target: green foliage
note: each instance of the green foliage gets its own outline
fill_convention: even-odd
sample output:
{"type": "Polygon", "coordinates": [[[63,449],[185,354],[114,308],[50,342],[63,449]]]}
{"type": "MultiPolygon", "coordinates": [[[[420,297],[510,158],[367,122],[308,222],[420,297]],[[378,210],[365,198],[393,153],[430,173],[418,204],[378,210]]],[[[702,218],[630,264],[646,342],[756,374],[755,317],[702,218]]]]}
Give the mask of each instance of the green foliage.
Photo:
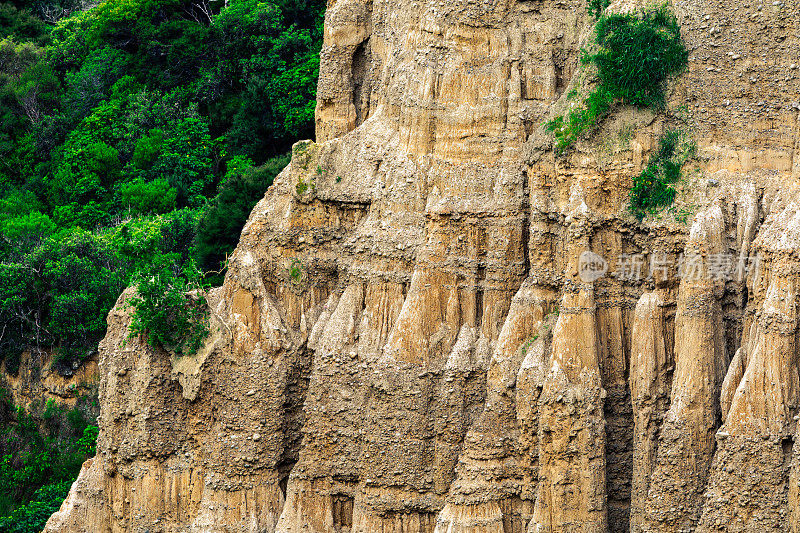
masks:
{"type": "MultiPolygon", "coordinates": [[[[29,345],[44,349],[55,345],[58,361],[84,357],[105,333],[105,318],[121,292],[139,272],[166,254],[184,263],[188,262],[197,218],[196,213],[184,209],[159,217],[134,219],[108,231],[91,232],[77,228],[57,232],[17,259],[0,264],[0,326],[5,332],[0,343],[0,349],[7,355],[17,353],[29,345]]],[[[0,223],[0,226],[20,220],[13,218],[0,223]]]]}
{"type": "Polygon", "coordinates": [[[207,305],[199,271],[187,266],[181,272],[165,255],[161,264],[151,272],[141,275],[137,284],[137,294],[128,301],[134,309],[133,319],[130,328],[130,336],[145,335],[151,346],[161,346],[178,354],[195,354],[209,333],[207,305]]]}
{"type": "Polygon", "coordinates": [[[195,116],[187,116],[176,123],[171,134],[161,141],[161,150],[159,156],[153,163],[151,169],[141,171],[140,175],[146,179],[155,180],[163,177],[177,193],[177,202],[180,207],[188,206],[198,207],[206,201],[203,194],[212,183],[213,176],[210,171],[212,162],[211,142],[207,124],[202,118],[195,116]]]}
{"type": "MultiPolygon", "coordinates": [[[[127,55],[119,50],[106,46],[96,50],[89,51],[81,66],[76,70],[66,72],[64,76],[65,91],[62,100],[62,108],[58,116],[54,117],[63,129],[73,128],[89,115],[95,107],[112,97],[112,90],[120,79],[124,79],[124,74],[129,62],[127,55]]],[[[132,83],[128,83],[126,89],[135,93],[141,88],[132,83]]],[[[122,94],[118,91],[115,96],[119,99],[122,94]]]]}
{"type": "Polygon", "coordinates": [[[103,235],[103,240],[116,250],[120,261],[130,276],[129,283],[139,273],[162,261],[162,256],[168,256],[184,266],[191,261],[192,244],[199,215],[196,210],[182,209],[160,216],[139,217],[122,223],[103,235]]]}
{"type": "MultiPolygon", "coordinates": [[[[232,252],[238,242],[242,228],[254,206],[262,198],[276,176],[289,164],[292,157],[288,154],[268,160],[264,165],[256,167],[246,158],[238,157],[229,163],[226,177],[220,185],[218,194],[204,212],[197,227],[195,255],[198,265],[207,272],[215,272],[220,271],[228,254],[232,252]]],[[[222,282],[218,275],[210,279],[217,282],[222,282]]]]}
{"type": "Polygon", "coordinates": [[[599,19],[604,11],[610,4],[610,0],[588,0],[588,4],[587,8],[589,13],[596,19],[599,19]]]}
{"type": "Polygon", "coordinates": [[[41,532],[50,516],[59,510],[61,505],[66,498],[72,484],[71,479],[42,486],[36,491],[27,503],[18,507],[8,516],[0,517],[0,531],[8,533],[37,533],[41,532]]]}
{"type": "Polygon", "coordinates": [[[23,215],[12,217],[0,221],[0,234],[3,240],[3,245],[8,255],[18,256],[36,247],[56,231],[56,226],[49,216],[38,211],[33,211],[23,215]]]}
{"type": "Polygon", "coordinates": [[[98,428],[90,423],[86,410],[96,412],[90,398],[84,396],[79,398],[75,408],[67,409],[50,400],[43,406],[34,404],[30,412],[19,407],[15,408],[7,397],[2,399],[0,418],[4,423],[0,428],[0,531],[41,531],[44,522],[59,506],[84,461],[94,455],[98,428]]]}
{"type": "Polygon", "coordinates": [[[535,335],[527,339],[526,342],[521,346],[520,351],[523,356],[527,354],[528,351],[536,340],[538,339],[539,335],[535,335]]]}
{"type": "Polygon", "coordinates": [[[307,182],[301,177],[299,177],[295,188],[298,195],[302,195],[306,193],[309,189],[310,186],[308,182],[307,182]]]}
{"type": "Polygon", "coordinates": [[[231,153],[246,156],[260,163],[264,158],[286,152],[297,138],[313,138],[316,83],[318,73],[324,3],[318,0],[263,2],[256,0],[239,0],[233,2],[213,20],[210,30],[217,54],[211,66],[203,69],[196,89],[202,95],[218,127],[229,129],[228,137],[231,153]],[[238,94],[237,102],[231,102],[230,94],[238,94]]]}
{"type": "Polygon", "coordinates": [[[579,109],[571,111],[566,118],[559,116],[548,122],[545,126],[547,131],[554,133],[556,141],[555,149],[557,153],[562,153],[579,139],[581,135],[600,121],[608,112],[615,99],[613,94],[606,87],[600,86],[587,96],[583,104],[579,109]]]}
{"type": "MultiPolygon", "coordinates": [[[[77,440],[75,447],[77,452],[85,457],[93,457],[96,453],[96,443],[99,433],[99,429],[97,426],[87,425],[83,430],[82,436],[77,440]]],[[[70,411],[68,414],[68,420],[72,413],[77,411],[70,411]]],[[[70,419],[71,423],[75,425],[74,421],[70,419]]]]}
{"type": "MultiPolygon", "coordinates": [[[[105,332],[107,314],[125,287],[135,282],[139,289],[135,326],[153,342],[187,354],[197,349],[208,329],[200,275],[194,264],[215,272],[201,279],[221,282],[226,255],[232,251],[250,211],[289,160],[285,154],[298,139],[314,136],[314,111],[325,2],[321,0],[211,0],[204,4],[179,0],[106,0],[87,10],[81,0],[0,0],[0,355],[9,371],[16,372],[22,350],[53,352],[56,369],[65,373],[94,349],[105,332]]],[[[0,457],[9,456],[7,473],[18,469],[26,479],[0,478],[0,516],[4,501],[15,508],[32,497],[37,487],[77,475],[75,464],[92,450],[79,434],[38,437],[16,413],[7,420],[0,417],[0,428],[28,428],[6,447],[0,441],[0,457]],[[67,440],[80,448],[65,453],[67,440]],[[5,494],[4,485],[24,487],[5,494]],[[60,465],[55,448],[69,464],[60,465]]],[[[49,501],[45,495],[19,510],[15,524],[31,524],[49,501]]],[[[63,420],[70,428],[81,420],[46,406],[46,420],[63,420]]]]}
{"type": "Polygon", "coordinates": [[[28,130],[32,126],[43,121],[45,116],[54,109],[57,103],[60,85],[50,65],[45,62],[46,50],[32,43],[18,43],[9,39],[2,39],[0,43],[0,183],[12,183],[16,186],[21,186],[29,181],[34,170],[35,139],[28,130]]]}
{"type": "Polygon", "coordinates": [[[135,168],[146,171],[151,169],[160,156],[164,145],[165,131],[155,128],[150,131],[148,135],[142,137],[137,141],[131,161],[135,168]]]}
{"type": "Polygon", "coordinates": [[[598,123],[609,111],[614,102],[619,101],[626,105],[659,109],[664,106],[667,80],[685,70],[688,60],[688,53],[681,38],[680,27],[674,15],[664,6],[644,10],[638,14],[603,14],[603,0],[596,2],[592,0],[589,10],[599,16],[595,29],[595,36],[598,49],[595,53],[584,53],[583,61],[595,65],[597,73],[597,86],[577,109],[571,110],[566,117],[557,117],[546,124],[546,129],[554,134],[556,141],[556,152],[561,153],[574,143],[580,136],[598,123]]]}
{"type": "Polygon", "coordinates": [[[110,270],[103,268],[98,269],[90,260],[85,260],[71,254],[65,260],[47,263],[48,271],[62,280],[69,277],[67,289],[51,294],[50,312],[46,332],[60,341],[58,358],[79,357],[88,353],[105,331],[105,326],[101,313],[113,303],[113,293],[96,286],[103,278],[95,278],[96,283],[89,283],[89,276],[98,271],[111,274],[110,270]],[[72,278],[70,268],[75,268],[76,276],[72,278]]]}
{"type": "Polygon", "coordinates": [[[57,343],[59,350],[57,360],[74,357],[82,357],[92,350],[105,331],[105,316],[126,284],[125,270],[114,251],[101,237],[83,230],[75,230],[57,239],[49,240],[30,255],[29,262],[37,274],[33,281],[43,290],[39,297],[46,308],[40,307],[43,326],[39,335],[46,336],[48,343],[57,343]]]}
{"type": "Polygon", "coordinates": [[[161,214],[171,212],[176,208],[177,190],[165,179],[156,179],[150,182],[146,182],[140,178],[134,181],[124,183],[120,185],[118,190],[119,202],[133,214],[161,214]]]}
{"type": "Polygon", "coordinates": [[[589,55],[588,59],[596,66],[600,85],[606,88],[625,104],[641,107],[663,107],[667,80],[685,69],[688,62],[688,52],[685,47],[680,32],[680,26],[676,18],[664,5],[657,8],[645,10],[638,15],[626,14],[603,15],[596,24],[597,44],[601,47],[597,53],[589,55]]]}
{"type": "Polygon", "coordinates": [[[130,328],[130,336],[145,335],[151,346],[161,346],[180,355],[185,354],[195,354],[209,333],[207,304],[205,298],[205,292],[200,272],[191,265],[180,269],[173,256],[166,255],[160,259],[160,263],[149,272],[143,273],[138,278],[136,295],[130,299],[129,303],[134,309],[133,318],[130,328]]]}
{"type": "Polygon", "coordinates": [[[32,211],[39,211],[41,208],[41,204],[34,193],[29,190],[14,188],[9,188],[4,195],[0,196],[0,219],[4,220],[8,218],[24,215],[32,211]]]}
{"type": "Polygon", "coordinates": [[[17,41],[28,41],[43,44],[46,42],[49,31],[48,25],[23,5],[16,6],[9,2],[0,2],[0,40],[6,38],[11,38],[17,41]]]}
{"type": "Polygon", "coordinates": [[[299,283],[302,281],[303,273],[303,266],[300,260],[294,259],[290,265],[288,270],[289,276],[294,283],[299,283]]]}
{"type": "Polygon", "coordinates": [[[109,73],[123,71],[150,88],[168,92],[179,87],[186,98],[197,98],[211,122],[212,131],[226,134],[228,153],[248,156],[261,163],[265,157],[286,151],[297,138],[313,136],[313,116],[325,2],[318,0],[252,0],[210,1],[210,13],[200,13],[193,4],[177,0],[111,0],[88,12],[76,15],[59,23],[53,31],[53,60],[60,69],[81,72],[80,76],[70,80],[68,93],[102,95],[109,73]],[[104,54],[105,60],[95,61],[99,54],[104,54]],[[80,91],[70,88],[77,85],[80,91]]]}
{"type": "Polygon", "coordinates": [[[681,167],[685,161],[693,155],[693,144],[687,140],[684,131],[675,129],[665,132],[660,139],[658,150],[651,156],[647,166],[640,175],[634,178],[630,194],[630,209],[640,221],[647,214],[673,203],[676,191],[673,186],[681,177],[681,167]]]}
{"type": "MultiPolygon", "coordinates": [[[[198,113],[196,107],[181,108],[174,94],[163,95],[139,90],[134,93],[119,92],[131,80],[125,77],[111,89],[118,93],[94,109],[67,137],[61,148],[56,151],[54,159],[56,171],[45,179],[49,202],[58,205],[95,201],[105,213],[114,211],[114,188],[127,190],[121,192],[140,196],[147,191],[136,185],[131,189],[130,184],[148,183],[164,179],[175,192],[176,206],[200,205],[205,201],[204,193],[213,183],[212,162],[212,145],[207,123],[198,113]]],[[[87,225],[76,219],[76,224],[92,227],[92,220],[87,225]]],[[[123,202],[119,207],[126,209],[131,207],[123,202]]],[[[151,188],[163,188],[159,183],[151,188]]],[[[149,212],[147,208],[137,212],[149,212]]]]}

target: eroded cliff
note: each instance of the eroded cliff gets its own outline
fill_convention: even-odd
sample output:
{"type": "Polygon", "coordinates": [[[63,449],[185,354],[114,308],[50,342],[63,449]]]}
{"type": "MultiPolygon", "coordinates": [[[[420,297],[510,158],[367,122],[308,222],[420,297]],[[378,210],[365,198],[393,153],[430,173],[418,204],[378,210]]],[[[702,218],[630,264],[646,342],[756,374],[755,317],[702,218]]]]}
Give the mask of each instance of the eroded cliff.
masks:
{"type": "Polygon", "coordinates": [[[179,359],[128,336],[127,292],[109,316],[109,333],[100,348],[101,414],[97,457],[89,462],[46,532],[221,532],[342,533],[800,531],[800,445],[796,445],[798,402],[797,292],[800,287],[800,205],[798,143],[798,6],[793,2],[674,3],[690,55],[689,69],[671,89],[670,103],[699,149],[686,165],[675,207],[639,222],[625,208],[632,178],[641,171],[662,132],[676,124],[664,114],[617,108],[591,137],[558,158],[540,124],[570,104],[569,92],[586,78],[578,56],[593,28],[583,0],[329,1],[318,94],[317,141],[296,144],[291,163],[252,212],[222,287],[209,294],[213,333],[198,356],[179,359]],[[609,272],[586,276],[586,250],[607,259],[609,272]]]}

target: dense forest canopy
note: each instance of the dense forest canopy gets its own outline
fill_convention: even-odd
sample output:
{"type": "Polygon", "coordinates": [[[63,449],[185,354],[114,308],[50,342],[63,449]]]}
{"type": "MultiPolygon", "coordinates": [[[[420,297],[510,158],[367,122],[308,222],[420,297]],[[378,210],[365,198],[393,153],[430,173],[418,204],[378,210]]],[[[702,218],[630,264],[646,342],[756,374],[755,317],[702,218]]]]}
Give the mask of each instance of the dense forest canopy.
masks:
{"type": "MultiPolygon", "coordinates": [[[[13,374],[25,349],[52,352],[58,369],[66,375],[95,350],[105,331],[105,316],[127,285],[157,278],[165,290],[221,282],[226,255],[234,249],[246,217],[288,160],[287,154],[296,140],[313,137],[315,97],[325,0],[0,0],[0,358],[13,374]]],[[[91,425],[86,421],[69,425],[63,420],[42,435],[0,392],[0,516],[30,499],[45,483],[57,484],[38,491],[56,501],[90,449],[91,425]]],[[[15,512],[29,514],[0,524],[23,523],[15,531],[34,531],[50,508],[35,501],[15,512]]]]}
{"type": "Polygon", "coordinates": [[[24,348],[53,349],[66,367],[90,353],[104,332],[105,316],[125,286],[167,254],[179,273],[198,267],[202,272],[220,272],[226,255],[235,245],[244,218],[287,160],[283,156],[297,139],[313,137],[313,119],[324,6],[321,0],[110,0],[91,7],[77,0],[43,0],[34,2],[0,2],[0,258],[0,350],[12,372],[15,358],[24,348]]]}

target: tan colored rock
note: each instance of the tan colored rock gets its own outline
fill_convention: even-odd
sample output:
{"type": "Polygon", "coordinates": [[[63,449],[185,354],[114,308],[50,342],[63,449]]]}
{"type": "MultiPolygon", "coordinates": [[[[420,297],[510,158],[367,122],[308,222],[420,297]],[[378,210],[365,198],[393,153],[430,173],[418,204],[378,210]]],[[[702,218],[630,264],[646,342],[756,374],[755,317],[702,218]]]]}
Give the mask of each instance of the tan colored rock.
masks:
{"type": "Polygon", "coordinates": [[[788,491],[788,512],[786,516],[791,533],[797,533],[800,529],[800,444],[800,440],[795,433],[794,445],[791,451],[789,484],[788,491]]]}
{"type": "Polygon", "coordinates": [[[601,387],[601,380],[595,304],[592,288],[580,287],[573,294],[566,293],[559,308],[560,314],[553,333],[553,344],[550,365],[538,403],[539,429],[539,480],[534,513],[529,530],[546,533],[573,531],[603,532],[608,530],[606,487],[606,448],[603,403],[605,392],[601,387]]]}
{"type": "Polygon", "coordinates": [[[714,437],[720,416],[719,395],[728,362],[723,338],[722,311],[719,300],[722,284],[714,278],[707,261],[701,259],[722,252],[723,215],[719,205],[714,205],[698,215],[693,224],[687,245],[675,324],[675,372],[672,385],[670,406],[661,429],[662,438],[658,448],[656,464],[651,476],[647,499],[645,531],[672,531],[695,528],[702,509],[702,496],[707,480],[714,451],[714,437]]]}
{"type": "MultiPolygon", "coordinates": [[[[674,122],[657,113],[618,106],[569,152],[557,158],[541,122],[576,105],[570,89],[585,89],[591,74],[579,63],[579,51],[593,31],[583,2],[404,2],[337,0],[328,3],[317,107],[317,141],[296,144],[291,161],[250,215],[223,286],[209,293],[214,334],[197,357],[179,360],[136,339],[123,343],[130,317],[122,302],[112,311],[99,362],[102,406],[98,455],[85,469],[47,531],[373,533],[547,533],[654,531],[798,531],[798,500],[796,308],[798,113],[786,100],[799,89],[789,59],[798,46],[791,6],[675,4],[691,56],[689,70],[670,90],[669,108],[689,110],[686,126],[698,144],[699,156],[686,164],[674,207],[637,221],[627,210],[631,181],[647,163],[661,133],[674,122]],[[708,265],[714,255],[746,260],[755,253],[762,255],[762,267],[715,276],[708,265]],[[603,257],[609,269],[593,280],[581,280],[580,255],[588,250],[603,257]],[[685,268],[699,260],[698,278],[676,278],[676,260],[683,252],[685,268]],[[663,271],[654,262],[663,253],[668,265],[663,271]]],[[[637,3],[621,2],[614,9],[629,10],[637,3]]]]}
{"type": "Polygon", "coordinates": [[[482,413],[472,425],[464,440],[455,479],[450,486],[446,506],[439,514],[435,531],[501,531],[506,527],[523,532],[532,513],[535,498],[538,458],[538,411],[536,407],[546,371],[554,317],[546,312],[550,305],[547,292],[526,281],[512,300],[508,318],[505,322],[489,365],[487,376],[486,403],[482,413]]]}
{"type": "Polygon", "coordinates": [[[79,397],[95,395],[99,383],[98,358],[96,353],[90,354],[88,358],[74,368],[57,368],[54,364],[53,353],[34,351],[24,351],[20,356],[19,368],[12,374],[7,368],[7,361],[0,363],[0,386],[9,394],[9,398],[15,406],[23,407],[27,410],[36,409],[50,401],[61,407],[71,409],[77,406],[79,397]]]}
{"type": "Polygon", "coordinates": [[[793,443],[797,424],[794,415],[800,402],[796,334],[798,324],[796,296],[800,271],[797,261],[784,255],[787,251],[796,249],[798,232],[796,223],[797,204],[791,201],[788,206],[765,224],[754,244],[760,259],[758,267],[751,278],[754,299],[750,305],[754,312],[751,326],[745,333],[741,347],[729,369],[723,394],[724,423],[717,435],[717,447],[700,530],[713,531],[718,522],[728,524],[729,531],[787,531],[792,523],[784,508],[791,488],[787,467],[793,460],[793,443]],[[730,498],[731,493],[746,486],[747,498],[730,498]],[[715,505],[721,500],[727,500],[727,505],[715,505]]]}
{"type": "Polygon", "coordinates": [[[649,292],[642,295],[636,307],[632,336],[632,344],[630,368],[630,386],[634,417],[633,470],[631,494],[630,526],[633,533],[642,531],[651,476],[655,468],[659,441],[658,435],[669,405],[671,378],[673,367],[672,347],[668,341],[663,297],[660,292],[649,292]]]}

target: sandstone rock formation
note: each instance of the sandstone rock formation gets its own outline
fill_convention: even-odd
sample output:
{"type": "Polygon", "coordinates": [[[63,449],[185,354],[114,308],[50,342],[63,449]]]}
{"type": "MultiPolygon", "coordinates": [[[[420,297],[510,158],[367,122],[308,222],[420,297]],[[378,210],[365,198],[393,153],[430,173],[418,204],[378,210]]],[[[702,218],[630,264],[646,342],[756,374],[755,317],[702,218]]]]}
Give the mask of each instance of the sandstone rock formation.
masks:
{"type": "Polygon", "coordinates": [[[213,333],[198,356],[179,359],[127,336],[126,292],[109,316],[109,332],[100,349],[101,415],[97,457],[87,463],[61,510],[48,521],[47,532],[514,533],[724,531],[800,531],[800,474],[797,292],[800,288],[800,136],[798,132],[797,3],[674,3],[691,56],[689,70],[671,90],[670,108],[681,109],[699,155],[687,164],[675,207],[639,222],[625,209],[632,177],[642,170],[661,132],[673,125],[662,114],[619,108],[566,156],[556,157],[540,123],[569,104],[568,93],[584,76],[578,52],[592,30],[583,0],[447,1],[336,0],[329,2],[318,95],[317,141],[296,144],[291,163],[252,212],[222,286],[209,294],[213,333]],[[608,260],[608,274],[587,279],[579,257],[590,250],[608,260]]]}
{"type": "Polygon", "coordinates": [[[5,361],[0,366],[0,388],[6,391],[13,405],[23,407],[30,412],[40,410],[49,400],[64,408],[74,408],[82,397],[92,397],[96,392],[99,381],[97,354],[92,354],[81,364],[69,369],[65,376],[54,368],[53,359],[51,353],[40,351],[26,351],[21,354],[19,366],[14,372],[10,372],[5,361]]]}

